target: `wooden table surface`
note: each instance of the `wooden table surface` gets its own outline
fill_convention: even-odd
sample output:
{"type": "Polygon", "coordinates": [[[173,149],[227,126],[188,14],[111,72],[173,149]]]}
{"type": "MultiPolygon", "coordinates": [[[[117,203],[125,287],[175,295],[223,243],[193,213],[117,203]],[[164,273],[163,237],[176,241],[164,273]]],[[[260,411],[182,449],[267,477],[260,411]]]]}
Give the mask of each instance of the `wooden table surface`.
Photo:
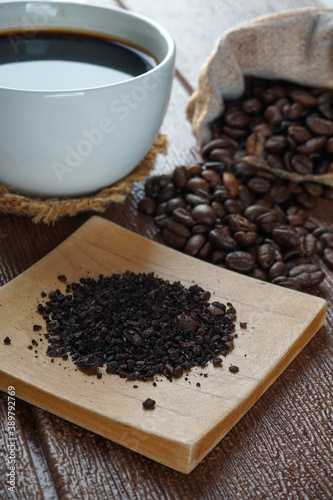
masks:
{"type": "MultiPolygon", "coordinates": [[[[333,347],[332,329],[333,319],[333,273],[325,269],[327,276],[317,293],[328,301],[327,322],[286,370],[254,406],[191,474],[185,475],[163,466],[29,404],[16,400],[17,445],[16,450],[16,496],[11,494],[6,483],[8,469],[7,394],[1,392],[0,411],[0,498],[35,499],[204,499],[303,499],[320,500],[333,498],[332,462],[333,431],[332,427],[333,347]]],[[[167,156],[158,158],[156,172],[169,172],[178,164],[187,164],[198,157],[197,146],[185,117],[185,107],[192,90],[196,84],[200,67],[212,50],[219,35],[228,28],[259,15],[309,6],[322,6],[315,0],[241,0],[172,0],[168,2],[145,0],[104,0],[109,4],[142,13],[162,23],[171,33],[177,44],[177,66],[170,104],[162,128],[170,142],[167,156]]],[[[87,220],[93,213],[87,213],[73,218],[66,218],[51,226],[35,225],[27,218],[0,214],[0,285],[5,284],[44,256],[87,220]]],[[[153,224],[137,214],[136,204],[143,194],[142,185],[136,185],[123,205],[112,204],[102,216],[148,238],[159,240],[153,224]]],[[[331,206],[326,203],[319,206],[315,214],[321,222],[332,222],[331,206]]]]}

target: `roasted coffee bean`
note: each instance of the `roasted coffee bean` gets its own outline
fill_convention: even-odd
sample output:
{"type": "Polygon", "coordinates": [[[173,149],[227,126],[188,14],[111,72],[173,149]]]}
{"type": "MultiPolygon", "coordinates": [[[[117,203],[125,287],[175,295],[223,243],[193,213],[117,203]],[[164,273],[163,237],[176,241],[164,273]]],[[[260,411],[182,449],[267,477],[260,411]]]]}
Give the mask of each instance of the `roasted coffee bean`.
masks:
{"type": "Polygon", "coordinates": [[[167,202],[162,202],[164,203],[159,203],[156,207],[154,214],[155,216],[168,215],[166,209],[167,202]]]}
{"type": "Polygon", "coordinates": [[[267,207],[263,205],[258,205],[260,204],[256,205],[253,205],[249,207],[246,208],[244,212],[244,216],[252,222],[255,222],[258,216],[267,213],[267,207]]]}
{"type": "Polygon", "coordinates": [[[215,224],[217,216],[215,211],[211,206],[204,204],[199,204],[201,205],[196,205],[193,209],[191,214],[194,220],[199,224],[203,224],[211,226],[215,224]]]}
{"type": "Polygon", "coordinates": [[[242,106],[243,111],[248,114],[258,114],[262,109],[262,104],[260,100],[256,98],[250,98],[246,100],[245,100],[242,106]]]}
{"type": "Polygon", "coordinates": [[[277,177],[273,172],[263,168],[257,168],[257,171],[256,176],[259,177],[263,178],[269,181],[269,182],[273,182],[277,181],[277,177]]]}
{"type": "Polygon", "coordinates": [[[155,211],[156,207],[156,205],[155,201],[151,198],[145,198],[141,200],[140,201],[138,205],[138,209],[141,214],[148,215],[153,215],[155,211]]]}
{"type": "Polygon", "coordinates": [[[249,231],[245,232],[246,231],[239,231],[235,233],[234,233],[233,237],[236,241],[239,246],[244,247],[248,247],[252,245],[257,241],[258,237],[258,233],[249,231]]]}
{"type": "Polygon", "coordinates": [[[321,114],[326,118],[330,120],[333,120],[333,108],[328,104],[330,103],[324,103],[320,104],[319,102],[318,107],[318,108],[321,114]]]}
{"type": "Polygon", "coordinates": [[[329,153],[333,153],[333,137],[332,137],[328,138],[328,139],[326,143],[326,146],[325,147],[327,152],[329,153]]]}
{"type": "Polygon", "coordinates": [[[162,215],[157,215],[154,219],[155,224],[159,229],[163,229],[167,224],[167,223],[172,221],[173,220],[172,217],[165,214],[160,214],[162,215]]]}
{"type": "Polygon", "coordinates": [[[278,95],[275,88],[273,87],[269,87],[261,90],[261,97],[264,102],[268,104],[272,103],[273,102],[277,99],[278,95]]]}
{"type": "Polygon", "coordinates": [[[163,229],[162,233],[165,240],[169,245],[176,248],[181,247],[186,243],[187,238],[189,238],[191,234],[188,228],[184,225],[174,221],[168,221],[166,225],[163,229]]]}
{"type": "Polygon", "coordinates": [[[239,190],[239,186],[238,181],[235,175],[229,172],[223,172],[223,183],[226,188],[230,194],[231,197],[234,198],[238,195],[239,190]]]}
{"type": "Polygon", "coordinates": [[[263,270],[259,268],[255,268],[252,272],[249,273],[249,277],[250,276],[254,278],[263,281],[268,281],[268,277],[266,272],[263,270]]]}
{"type": "Polygon", "coordinates": [[[208,238],[214,249],[226,250],[229,251],[234,250],[237,248],[237,244],[235,240],[229,235],[227,233],[220,229],[214,229],[209,232],[208,238]]]}
{"type": "Polygon", "coordinates": [[[190,236],[190,232],[188,228],[184,225],[174,221],[171,221],[167,223],[166,228],[170,231],[176,235],[180,237],[187,238],[190,236]]]}
{"type": "Polygon", "coordinates": [[[145,192],[148,197],[150,197],[154,198],[158,195],[159,189],[159,185],[158,187],[157,180],[158,176],[152,176],[148,178],[145,183],[145,192]]]}
{"type": "Polygon", "coordinates": [[[253,258],[249,253],[242,251],[236,251],[234,252],[228,253],[225,259],[225,262],[229,269],[237,272],[244,273],[248,273],[255,268],[255,262],[253,258]]]}
{"type": "Polygon", "coordinates": [[[239,231],[249,231],[257,228],[256,227],[256,226],[250,222],[247,218],[239,214],[233,214],[228,217],[228,223],[231,229],[236,232],[239,231]]]}
{"type": "Polygon", "coordinates": [[[186,188],[188,191],[191,191],[196,194],[199,189],[205,193],[209,192],[209,184],[201,177],[197,176],[190,178],[187,183],[186,188]]]}
{"type": "Polygon", "coordinates": [[[248,188],[252,191],[251,192],[257,195],[267,194],[270,190],[271,185],[269,181],[261,177],[252,177],[247,184],[248,188]]]}
{"type": "Polygon", "coordinates": [[[184,251],[186,254],[194,256],[198,254],[206,242],[206,237],[201,234],[197,234],[192,236],[187,240],[184,251]]]}
{"type": "Polygon", "coordinates": [[[297,148],[297,152],[301,155],[310,155],[314,154],[318,152],[325,146],[327,139],[324,135],[319,137],[315,137],[310,139],[303,144],[297,148]]]}
{"type": "Polygon", "coordinates": [[[192,235],[200,234],[204,234],[208,233],[211,229],[211,225],[197,224],[191,228],[191,231],[192,235]]]}
{"type": "Polygon", "coordinates": [[[193,163],[188,166],[188,170],[190,174],[190,176],[194,177],[195,176],[200,176],[202,172],[202,165],[198,163],[193,163]]]}
{"type": "Polygon", "coordinates": [[[226,214],[226,212],[221,202],[214,201],[211,203],[211,207],[215,210],[216,214],[217,217],[222,219],[226,214]]]}
{"type": "Polygon", "coordinates": [[[159,176],[156,176],[156,181],[159,188],[162,189],[172,182],[172,176],[168,174],[163,174],[159,176]]]}
{"type": "Polygon", "coordinates": [[[235,150],[225,149],[221,149],[215,148],[217,149],[213,149],[210,153],[210,160],[214,161],[219,162],[226,166],[231,166],[232,162],[232,158],[234,154],[235,150]]]}
{"type": "Polygon", "coordinates": [[[270,191],[270,194],[273,198],[275,202],[279,204],[283,204],[287,202],[290,198],[292,194],[288,186],[284,185],[286,184],[281,185],[275,184],[270,191]]]}
{"type": "Polygon", "coordinates": [[[292,167],[294,171],[302,175],[308,175],[312,173],[313,171],[313,162],[311,158],[305,155],[297,155],[299,154],[292,156],[291,163],[292,167]]]}
{"type": "Polygon", "coordinates": [[[267,107],[265,112],[264,114],[265,118],[269,124],[273,129],[273,130],[280,125],[283,119],[282,115],[278,107],[272,105],[267,107]]]}
{"type": "Polygon", "coordinates": [[[226,112],[225,115],[225,121],[228,126],[234,128],[239,129],[243,129],[249,124],[250,120],[250,119],[246,114],[239,110],[233,110],[228,112],[226,112]]]}
{"type": "Polygon", "coordinates": [[[300,247],[302,256],[309,258],[315,255],[317,247],[317,241],[315,237],[311,234],[307,234],[307,235],[301,237],[300,240],[300,247]]]}
{"type": "Polygon", "coordinates": [[[146,400],[142,402],[142,406],[146,409],[152,409],[154,408],[156,403],[155,400],[151,399],[152,398],[147,398],[146,400]]]}
{"type": "Polygon", "coordinates": [[[287,141],[285,136],[281,135],[273,135],[267,139],[265,143],[265,149],[270,152],[273,153],[278,153],[284,150],[287,146],[287,141]]]}
{"type": "Polygon", "coordinates": [[[304,143],[312,138],[312,136],[308,129],[306,127],[297,125],[292,125],[288,127],[288,133],[289,135],[295,142],[300,143],[304,143]]]}
{"type": "Polygon", "coordinates": [[[253,193],[244,185],[240,185],[239,188],[238,198],[241,205],[245,208],[249,207],[254,202],[255,198],[253,193]]]}
{"type": "Polygon", "coordinates": [[[237,373],[239,371],[239,367],[234,365],[232,365],[229,367],[229,371],[233,373],[237,373]]]}
{"type": "Polygon", "coordinates": [[[306,125],[309,130],[313,133],[317,135],[324,136],[332,136],[333,134],[333,121],[318,117],[308,117],[306,120],[306,125]]]}
{"type": "Polygon", "coordinates": [[[162,235],[166,243],[170,246],[174,248],[179,248],[184,246],[186,242],[186,238],[183,237],[176,234],[171,231],[166,227],[164,227],[162,231],[162,235]]]}
{"type": "Polygon", "coordinates": [[[230,194],[226,187],[224,186],[218,186],[212,195],[213,200],[219,202],[223,202],[229,199],[230,198],[230,194]]]}
{"type": "Polygon", "coordinates": [[[325,248],[323,253],[323,257],[326,264],[330,269],[333,269],[333,249],[331,248],[325,248]]]}
{"type": "Polygon", "coordinates": [[[290,95],[295,102],[298,102],[304,106],[308,108],[316,106],[318,103],[317,99],[315,97],[305,90],[299,89],[295,89],[297,90],[291,90],[290,95]]]}
{"type": "Polygon", "coordinates": [[[269,268],[268,273],[268,277],[270,281],[272,281],[278,277],[284,276],[288,276],[289,272],[289,270],[287,266],[284,262],[281,261],[277,261],[269,268]]]}
{"type": "Polygon", "coordinates": [[[221,182],[219,174],[214,170],[209,169],[202,171],[202,177],[212,186],[216,186],[220,185],[221,182]]]}
{"type": "Polygon", "coordinates": [[[175,186],[171,183],[168,183],[167,185],[163,187],[163,188],[159,193],[157,197],[157,202],[159,203],[167,201],[169,201],[169,200],[177,195],[175,186]]]}
{"type": "Polygon", "coordinates": [[[278,276],[272,280],[272,283],[283,287],[297,291],[301,291],[301,285],[299,281],[295,278],[291,278],[290,276],[278,276]]]}
{"type": "Polygon", "coordinates": [[[277,213],[272,210],[266,209],[266,212],[260,215],[256,218],[256,223],[264,233],[269,234],[272,232],[273,228],[274,228],[279,225],[277,214],[277,213]]]}
{"type": "MultiPolygon", "coordinates": [[[[220,137],[209,142],[202,147],[201,152],[202,156],[208,158],[211,151],[215,149],[219,149],[226,150],[233,146],[229,139],[220,137]]],[[[235,150],[236,148],[237,147],[232,148],[235,150]]]]}
{"type": "Polygon", "coordinates": [[[319,237],[320,241],[326,246],[333,249],[333,229],[330,230],[326,229],[319,237]]]}
{"type": "Polygon", "coordinates": [[[270,244],[266,243],[258,247],[257,252],[257,259],[259,264],[261,268],[266,269],[270,268],[274,263],[276,259],[276,253],[274,247],[270,244]]]}
{"type": "Polygon", "coordinates": [[[310,210],[314,209],[317,203],[317,202],[315,197],[310,195],[305,192],[303,192],[297,195],[297,201],[300,206],[308,210],[310,210]]]}
{"type": "Polygon", "coordinates": [[[198,251],[197,257],[201,259],[208,259],[213,250],[211,243],[208,240],[203,246],[199,252],[198,251]]]}
{"type": "Polygon", "coordinates": [[[299,258],[302,253],[301,249],[299,248],[292,248],[287,250],[285,250],[282,254],[280,259],[286,263],[289,261],[289,260],[299,258]]]}
{"type": "Polygon", "coordinates": [[[301,285],[302,289],[311,288],[316,286],[321,283],[324,277],[324,272],[316,266],[312,264],[304,264],[292,268],[289,272],[289,276],[297,279],[301,285]]]}
{"type": "Polygon", "coordinates": [[[286,154],[291,153],[295,153],[300,145],[289,135],[287,135],[286,140],[286,154]]]}
{"type": "Polygon", "coordinates": [[[241,129],[235,128],[228,126],[224,126],[223,129],[223,131],[225,134],[233,139],[241,139],[247,136],[248,132],[246,129],[241,129]]]}
{"type": "Polygon", "coordinates": [[[228,253],[227,251],[217,250],[213,252],[211,260],[213,264],[220,264],[224,263],[225,259],[225,258],[228,253]]]}
{"type": "Polygon", "coordinates": [[[286,225],[282,225],[273,229],[272,234],[274,241],[283,247],[291,248],[296,247],[300,244],[300,239],[299,235],[295,229],[291,226],[286,225]]]}
{"type": "Polygon", "coordinates": [[[185,201],[180,197],[176,197],[178,198],[173,198],[167,202],[165,208],[167,213],[171,214],[174,210],[178,208],[183,208],[185,205],[185,201]]]}
{"type": "Polygon", "coordinates": [[[188,211],[184,208],[177,208],[173,211],[172,215],[174,220],[179,223],[188,227],[193,227],[196,223],[196,222],[188,211]]]}
{"type": "Polygon", "coordinates": [[[243,210],[242,207],[239,202],[235,200],[230,198],[230,199],[225,200],[223,205],[227,213],[232,214],[242,214],[243,210]]]}
{"type": "Polygon", "coordinates": [[[179,189],[184,189],[190,177],[190,174],[188,169],[184,166],[180,166],[175,168],[173,175],[173,182],[176,188],[179,189]]]}
{"type": "Polygon", "coordinates": [[[269,124],[265,123],[260,123],[253,128],[253,132],[260,132],[265,139],[267,139],[272,136],[274,132],[273,131],[272,127],[269,124]]]}
{"type": "Polygon", "coordinates": [[[296,103],[288,104],[284,105],[282,109],[282,113],[284,117],[290,120],[298,120],[301,116],[303,112],[304,108],[303,107],[300,103],[294,102],[296,103]]]}
{"type": "Polygon", "coordinates": [[[266,141],[264,137],[261,133],[262,132],[254,132],[250,135],[249,135],[247,139],[245,144],[247,153],[252,156],[259,157],[261,156],[264,151],[265,147],[265,143],[266,141]]]}
{"type": "Polygon", "coordinates": [[[205,163],[205,169],[201,172],[204,173],[204,172],[206,168],[215,171],[220,175],[228,168],[223,162],[217,162],[219,161],[214,162],[210,161],[208,161],[205,163]]]}
{"type": "Polygon", "coordinates": [[[249,163],[242,161],[235,161],[237,162],[233,164],[232,169],[233,172],[236,177],[248,177],[255,176],[257,171],[257,168],[249,163]]]}
{"type": "Polygon", "coordinates": [[[316,183],[304,182],[303,185],[305,192],[311,196],[315,196],[317,197],[322,196],[323,192],[323,186],[320,184],[316,183]]]}

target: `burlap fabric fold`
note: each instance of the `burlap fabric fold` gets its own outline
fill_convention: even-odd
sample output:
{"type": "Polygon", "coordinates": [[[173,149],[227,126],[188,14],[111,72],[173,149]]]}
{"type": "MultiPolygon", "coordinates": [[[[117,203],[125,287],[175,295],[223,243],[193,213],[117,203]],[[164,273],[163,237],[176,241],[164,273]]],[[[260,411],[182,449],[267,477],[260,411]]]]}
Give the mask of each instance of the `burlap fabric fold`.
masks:
{"type": "Polygon", "coordinates": [[[187,115],[200,148],[212,138],[210,123],[224,111],[224,100],[240,97],[244,91],[244,75],[272,79],[283,79],[306,85],[314,86],[333,87],[333,9],[313,9],[307,8],[263,17],[241,24],[222,35],[211,55],[202,67],[197,86],[187,106],[187,115]]]}
{"type": "Polygon", "coordinates": [[[45,199],[37,197],[29,197],[12,191],[3,186],[0,186],[0,212],[4,213],[31,217],[34,223],[41,222],[47,224],[53,223],[65,216],[74,216],[81,212],[87,211],[104,212],[109,205],[113,202],[119,203],[123,202],[135,182],[141,182],[149,175],[155,164],[157,154],[166,154],[167,150],[167,137],[163,134],[159,133],[148,153],[134,171],[124,178],[112,185],[92,195],[79,198],[53,198],[45,199]]]}

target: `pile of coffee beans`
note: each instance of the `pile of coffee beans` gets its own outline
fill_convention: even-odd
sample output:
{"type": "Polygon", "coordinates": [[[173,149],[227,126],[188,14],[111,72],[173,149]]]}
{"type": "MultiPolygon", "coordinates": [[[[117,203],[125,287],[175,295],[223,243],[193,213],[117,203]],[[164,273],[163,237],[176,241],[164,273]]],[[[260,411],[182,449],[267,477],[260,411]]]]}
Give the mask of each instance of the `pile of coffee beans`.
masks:
{"type": "Polygon", "coordinates": [[[49,293],[44,304],[39,304],[37,310],[45,319],[49,346],[46,353],[50,356],[68,358],[68,353],[81,370],[92,371],[106,365],[106,372],[131,380],[146,380],[157,375],[163,375],[170,380],[182,376],[183,372],[195,366],[204,366],[211,361],[216,366],[221,366],[223,360],[219,355],[227,355],[233,348],[236,312],[230,303],[226,305],[216,302],[209,303],[210,293],[195,284],[186,289],[180,282],[172,283],[157,277],[153,273],[141,274],[128,272],[107,277],[101,275],[97,280],[90,278],[82,278],[79,283],[67,284],[65,295],[58,289],[49,293]]]}
{"type": "Polygon", "coordinates": [[[312,173],[316,175],[332,172],[333,150],[333,107],[333,93],[319,89],[305,89],[289,83],[248,80],[248,86],[243,98],[227,103],[225,113],[212,124],[213,140],[202,148],[201,152],[205,162],[176,167],[171,174],[148,177],[145,184],[145,197],[139,202],[138,209],[143,214],[153,216],[155,224],[160,230],[165,243],[186,253],[225,268],[292,289],[309,291],[321,283],[325,274],[317,262],[322,258],[328,266],[333,268],[333,227],[318,228],[309,214],[321,196],[333,200],[333,189],[314,182],[297,183],[279,178],[270,170],[259,168],[241,159],[246,153],[246,144],[261,143],[262,154],[268,164],[301,174],[312,173]]]}
{"type": "MultiPolygon", "coordinates": [[[[212,124],[213,140],[202,148],[202,154],[205,159],[212,161],[221,161],[230,164],[236,152],[240,150],[245,150],[252,155],[255,151],[257,143],[263,151],[263,157],[269,166],[302,175],[319,175],[333,172],[333,90],[305,87],[293,83],[277,81],[271,81],[247,78],[245,94],[239,99],[225,102],[225,112],[212,124]]],[[[333,188],[324,188],[319,184],[304,184],[304,194],[300,194],[300,203],[307,205],[306,198],[323,195],[333,198],[333,188]]]]}

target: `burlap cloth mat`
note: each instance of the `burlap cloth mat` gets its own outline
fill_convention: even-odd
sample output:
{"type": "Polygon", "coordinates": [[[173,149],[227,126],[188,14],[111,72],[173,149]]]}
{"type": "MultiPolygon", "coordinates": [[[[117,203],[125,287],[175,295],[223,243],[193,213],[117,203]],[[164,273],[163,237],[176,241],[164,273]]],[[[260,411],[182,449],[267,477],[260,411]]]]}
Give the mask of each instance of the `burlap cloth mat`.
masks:
{"type": "Polygon", "coordinates": [[[141,182],[146,178],[153,168],[158,154],[166,154],[167,150],[167,140],[166,135],[159,133],[154,142],[151,148],[145,157],[132,173],[114,184],[97,192],[90,196],[75,198],[51,198],[45,199],[37,197],[31,197],[22,195],[12,191],[3,186],[0,186],[0,212],[4,213],[30,217],[35,224],[41,222],[48,225],[57,221],[65,216],[74,216],[81,212],[87,211],[104,212],[111,202],[119,203],[123,202],[135,182],[141,182]]]}

